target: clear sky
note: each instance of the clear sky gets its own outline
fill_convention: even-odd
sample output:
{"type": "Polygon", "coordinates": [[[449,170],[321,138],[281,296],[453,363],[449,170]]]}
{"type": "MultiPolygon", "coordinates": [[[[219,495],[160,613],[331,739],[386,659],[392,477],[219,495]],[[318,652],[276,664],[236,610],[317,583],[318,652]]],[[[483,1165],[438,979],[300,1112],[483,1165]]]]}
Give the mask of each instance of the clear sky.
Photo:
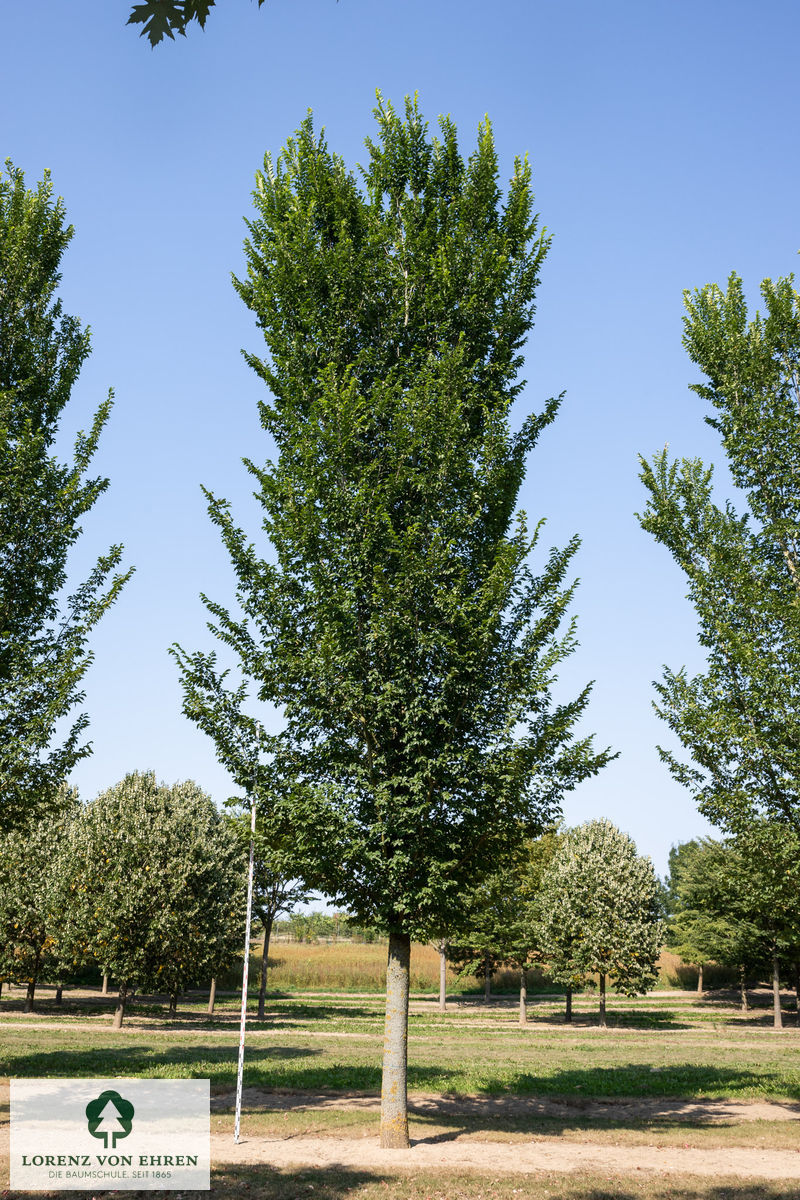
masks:
{"type": "Polygon", "coordinates": [[[699,376],[681,348],[682,291],[740,273],[755,303],[761,278],[793,272],[800,238],[797,80],[800,9],[795,0],[660,0],[494,0],[266,0],[220,0],[205,28],[152,50],[126,22],[127,0],[5,0],[0,9],[3,55],[0,156],[23,168],[32,186],[48,166],[77,231],[64,265],[64,306],[92,326],[94,349],[66,418],[65,435],[83,427],[110,385],[117,401],[96,463],[112,485],[88,519],[73,561],[76,578],[111,541],[123,541],[136,575],[93,639],[96,659],[85,684],[94,752],[73,777],[87,799],[132,769],[151,769],[168,782],[192,776],[221,802],[232,790],[208,740],[181,716],[178,675],[166,647],[211,648],[199,591],[226,602],[234,595],[231,573],[205,512],[200,483],[231,500],[240,519],[256,534],[259,517],[241,455],[264,461],[271,451],[255,417],[261,385],[242,360],[240,348],[259,349],[259,332],[229,283],[243,265],[242,243],[254,174],[267,150],[275,154],[310,109],[348,163],[363,161],[376,87],[397,104],[415,89],[431,125],[442,111],[453,115],[466,153],[485,113],[493,122],[505,177],[517,152],[531,155],[538,212],[555,239],[543,275],[515,421],[556,392],[568,392],[560,416],[532,454],[521,500],[531,519],[547,518],[544,547],[580,533],[579,649],[560,674],[563,696],[596,679],[586,727],[622,753],[617,762],[565,799],[564,815],[570,824],[604,814],[630,833],[663,873],[670,844],[708,831],[689,798],[667,775],[654,746],[668,737],[649,707],[662,664],[700,669],[702,661],[682,578],[666,552],[641,531],[632,513],[645,505],[636,459],[669,443],[673,454],[721,459],[689,384],[699,376]]]}

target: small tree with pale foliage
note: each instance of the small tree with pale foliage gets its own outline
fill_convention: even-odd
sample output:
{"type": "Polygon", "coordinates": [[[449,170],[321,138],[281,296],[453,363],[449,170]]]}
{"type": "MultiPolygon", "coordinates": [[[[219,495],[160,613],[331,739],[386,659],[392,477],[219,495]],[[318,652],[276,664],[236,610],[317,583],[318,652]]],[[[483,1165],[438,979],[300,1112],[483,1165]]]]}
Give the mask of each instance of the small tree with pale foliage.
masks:
{"type": "Polygon", "coordinates": [[[76,962],[95,959],[117,978],[120,993],[114,1025],[121,1025],[129,992],[134,987],[152,988],[168,993],[173,1012],[179,994],[188,983],[206,977],[233,961],[243,942],[245,865],[240,846],[230,822],[224,820],[208,796],[191,780],[168,787],[157,783],[154,774],[134,772],[90,803],[73,826],[69,849],[71,872],[65,884],[63,937],[76,962]]]}
{"type": "Polygon", "coordinates": [[[627,995],[644,994],[657,980],[656,964],[662,939],[661,905],[658,882],[650,859],[638,855],[633,840],[606,819],[590,821],[566,833],[543,878],[535,915],[538,941],[546,958],[552,978],[568,986],[589,982],[598,974],[600,989],[600,1026],[606,1025],[605,1004],[606,982],[609,977],[616,992],[627,995]]]}

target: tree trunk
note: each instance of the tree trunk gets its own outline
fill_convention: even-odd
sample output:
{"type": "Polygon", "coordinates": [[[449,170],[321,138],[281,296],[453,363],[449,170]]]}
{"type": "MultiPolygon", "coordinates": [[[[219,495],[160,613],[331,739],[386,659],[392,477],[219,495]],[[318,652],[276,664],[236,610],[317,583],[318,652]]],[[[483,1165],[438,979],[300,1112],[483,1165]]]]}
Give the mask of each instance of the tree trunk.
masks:
{"type": "Polygon", "coordinates": [[[748,1000],[746,986],[745,966],[741,966],[739,975],[740,979],[741,1012],[748,1012],[748,1000]]]}
{"type": "Polygon", "coordinates": [[[565,1023],[572,1023],[572,1012],[573,990],[571,986],[568,986],[566,990],[565,1023]]]}
{"type": "Polygon", "coordinates": [[[600,977],[599,1000],[599,1026],[606,1029],[606,974],[601,972],[600,977]]]}
{"type": "Polygon", "coordinates": [[[171,1018],[176,1016],[178,999],[178,992],[171,992],[169,995],[169,1004],[168,1017],[171,1018]]]}
{"type": "Polygon", "coordinates": [[[40,955],[37,954],[34,961],[31,979],[28,982],[24,1012],[32,1012],[34,1007],[34,999],[39,967],[40,955]]]}
{"type": "Polygon", "coordinates": [[[392,929],[389,936],[385,1028],[382,1076],[380,1144],[382,1148],[409,1148],[407,1105],[407,1055],[410,960],[410,935],[392,929]]]}
{"type": "Polygon", "coordinates": [[[216,978],[214,977],[211,981],[210,987],[208,1009],[208,1014],[213,1015],[215,1006],[216,984],[216,978]]]}
{"type": "MultiPolygon", "coordinates": [[[[0,980],[0,997],[2,996],[3,980],[0,980]]],[[[800,992],[799,990],[799,994],[800,996],[800,992]]]]}
{"type": "Polygon", "coordinates": [[[126,1003],[128,998],[128,987],[126,982],[121,982],[119,988],[119,992],[117,1004],[111,1028],[120,1029],[124,1019],[126,1003]]]}
{"type": "Polygon", "coordinates": [[[773,973],[772,977],[773,995],[774,1029],[782,1029],[783,1025],[782,1020],[780,986],[780,970],[779,959],[777,949],[773,949],[773,973]]]}
{"type": "Polygon", "coordinates": [[[59,982],[56,989],[55,998],[55,1005],[62,1005],[63,991],[63,984],[59,982]]]}
{"type": "Polygon", "coordinates": [[[522,967],[520,977],[520,1002],[519,1021],[520,1025],[525,1025],[527,1021],[527,969],[522,967]]]}
{"type": "Polygon", "coordinates": [[[108,995],[109,976],[106,972],[103,976],[102,991],[101,995],[108,995]]]}
{"type": "Polygon", "coordinates": [[[800,1025],[800,960],[794,964],[795,978],[796,1009],[798,1025],[800,1025]]]}
{"type": "Polygon", "coordinates": [[[698,995],[702,995],[704,990],[703,985],[703,965],[704,964],[700,963],[698,969],[698,976],[697,991],[698,995]]]}
{"type": "Polygon", "coordinates": [[[484,966],[484,1002],[488,1003],[491,996],[491,971],[490,962],[487,956],[484,966]]]}
{"type": "Polygon", "coordinates": [[[258,1008],[257,1016],[259,1020],[265,1020],[265,1007],[267,982],[268,960],[269,944],[271,935],[272,921],[270,920],[264,927],[264,939],[263,943],[262,954],[258,1008]]]}
{"type": "Polygon", "coordinates": [[[439,945],[440,966],[439,975],[439,1009],[442,1013],[446,1011],[446,973],[447,969],[446,946],[445,942],[441,941],[439,945]]]}

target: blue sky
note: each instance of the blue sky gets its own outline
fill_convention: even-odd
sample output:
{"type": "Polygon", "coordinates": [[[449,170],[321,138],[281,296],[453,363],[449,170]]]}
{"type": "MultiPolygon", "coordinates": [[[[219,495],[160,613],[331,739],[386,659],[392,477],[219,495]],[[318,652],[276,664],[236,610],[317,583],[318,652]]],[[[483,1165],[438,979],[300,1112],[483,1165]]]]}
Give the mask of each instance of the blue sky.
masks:
{"type": "Polygon", "coordinates": [[[255,416],[261,384],[243,363],[240,349],[259,350],[258,331],[229,283],[239,270],[253,178],[266,150],[275,154],[311,107],[334,148],[353,164],[363,159],[376,87],[395,103],[414,90],[432,126],[440,112],[451,113],[467,153],[485,113],[493,122],[505,177],[516,153],[530,153],[540,217],[555,239],[543,273],[516,421],[555,392],[568,392],[560,415],[532,455],[521,499],[530,519],[547,518],[544,547],[580,533],[579,649],[560,674],[563,696],[596,679],[586,727],[622,753],[617,762],[565,799],[569,824],[604,814],[628,831],[663,873],[669,846],[709,829],[658,760],[654,745],[667,734],[651,711],[652,686],[664,663],[699,670],[702,660],[678,567],[640,529],[632,513],[645,505],[636,459],[669,443],[672,453],[720,461],[720,452],[688,385],[699,377],[681,348],[682,291],[740,273],[755,304],[761,278],[793,272],[800,243],[797,72],[800,9],[794,0],[753,5],[731,0],[672,0],[668,3],[510,0],[272,0],[220,0],[206,28],[153,50],[126,24],[127,0],[31,0],[2,6],[4,80],[0,148],[34,182],[48,166],[77,231],[64,265],[65,308],[92,326],[94,349],[65,420],[65,440],[85,425],[110,385],[117,401],[96,462],[112,486],[88,519],[73,561],[76,578],[110,541],[123,541],[136,575],[94,639],[96,660],[85,683],[94,753],[73,776],[87,798],[133,769],[153,769],[168,782],[193,776],[220,801],[232,790],[209,742],[181,716],[178,678],[166,647],[211,648],[199,591],[227,602],[233,579],[204,509],[200,483],[227,497],[254,534],[259,521],[240,456],[264,460],[271,452],[255,416]]]}

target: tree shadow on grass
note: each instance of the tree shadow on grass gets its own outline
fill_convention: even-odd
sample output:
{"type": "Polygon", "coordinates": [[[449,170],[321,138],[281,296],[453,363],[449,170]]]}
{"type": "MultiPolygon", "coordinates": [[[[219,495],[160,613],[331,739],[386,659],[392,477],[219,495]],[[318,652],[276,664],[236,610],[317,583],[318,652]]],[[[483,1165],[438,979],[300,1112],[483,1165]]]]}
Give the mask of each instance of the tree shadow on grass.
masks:
{"type": "MultiPolygon", "coordinates": [[[[201,1045],[190,1044],[153,1049],[151,1045],[118,1045],[76,1049],[62,1048],[52,1051],[34,1051],[16,1054],[0,1065],[0,1070],[19,1077],[65,1077],[129,1075],[151,1077],[204,1078],[209,1076],[216,1082],[235,1082],[237,1057],[236,1048],[230,1045],[216,1046],[205,1043],[201,1045]]],[[[262,1074],[269,1076],[269,1064],[281,1064],[294,1059],[312,1058],[324,1053],[323,1048],[309,1047],[300,1048],[278,1046],[256,1047],[247,1046],[246,1054],[247,1073],[257,1077],[262,1074]]]]}
{"type": "Polygon", "coordinates": [[[756,1071],[741,1068],[701,1064],[677,1064],[656,1068],[646,1062],[563,1070],[544,1076],[521,1072],[500,1082],[485,1078],[480,1092],[509,1092],[522,1095],[560,1095],[584,1097],[668,1097],[703,1100],[714,1094],[734,1099],[767,1099],[771,1095],[800,1099],[800,1080],[766,1068],[756,1071]]]}
{"type": "MultiPolygon", "coordinates": [[[[683,1182],[676,1177],[663,1179],[617,1176],[613,1178],[545,1172],[525,1175],[493,1171],[489,1174],[447,1170],[416,1170],[410,1175],[398,1162],[398,1171],[356,1169],[339,1165],[328,1167],[304,1167],[281,1169],[263,1165],[220,1166],[212,1169],[211,1191],[131,1191],[123,1193],[131,1200],[166,1200],[177,1195],[186,1200],[239,1200],[246,1197],[256,1200],[431,1200],[509,1200],[522,1194],[524,1200],[642,1200],[746,1200],[796,1200],[796,1183],[771,1181],[683,1182]]],[[[94,1200],[95,1192],[70,1192],[74,1200],[94,1200]]],[[[43,1200],[63,1200],[64,1192],[39,1192],[43,1200]]],[[[4,1192],[5,1200],[22,1200],[31,1193],[4,1192]]]]}

